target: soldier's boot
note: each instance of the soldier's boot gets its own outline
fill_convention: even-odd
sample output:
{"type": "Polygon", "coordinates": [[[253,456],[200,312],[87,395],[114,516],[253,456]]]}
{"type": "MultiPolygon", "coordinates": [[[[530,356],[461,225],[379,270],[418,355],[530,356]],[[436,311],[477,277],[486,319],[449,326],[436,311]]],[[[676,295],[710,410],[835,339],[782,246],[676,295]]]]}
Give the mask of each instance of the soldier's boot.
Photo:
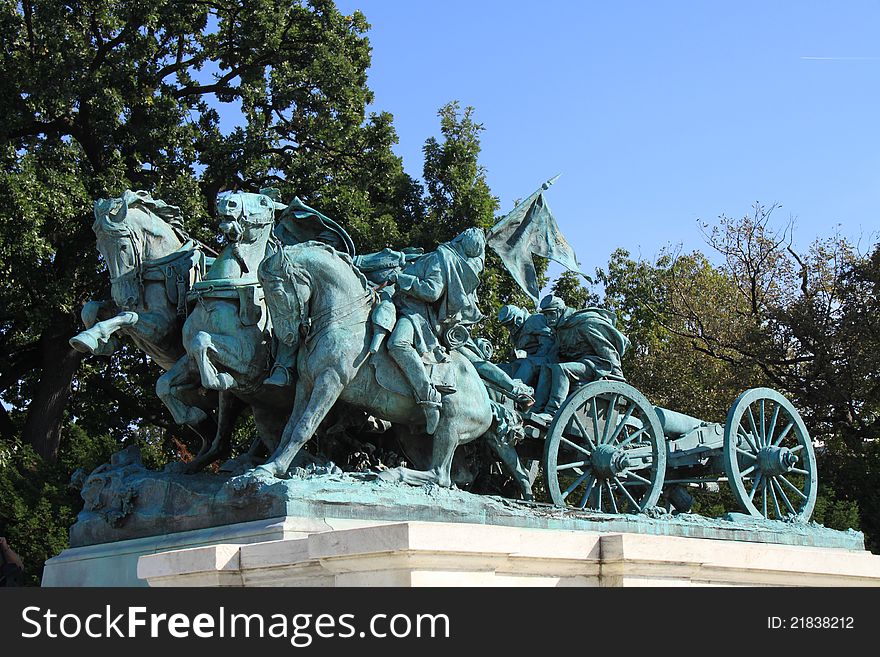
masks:
{"type": "Polygon", "coordinates": [[[296,352],[288,345],[283,342],[280,342],[277,355],[269,376],[263,381],[263,385],[282,387],[290,385],[294,382],[294,376],[296,361],[296,352]]]}
{"type": "Polygon", "coordinates": [[[423,409],[426,420],[426,433],[430,435],[434,434],[439,423],[440,417],[440,410],[442,406],[442,399],[440,394],[434,387],[429,385],[426,395],[427,399],[421,399],[417,400],[417,404],[423,409]]]}
{"type": "Polygon", "coordinates": [[[263,385],[282,387],[290,385],[293,381],[293,376],[289,369],[276,363],[271,369],[270,376],[263,381],[263,385]]]}

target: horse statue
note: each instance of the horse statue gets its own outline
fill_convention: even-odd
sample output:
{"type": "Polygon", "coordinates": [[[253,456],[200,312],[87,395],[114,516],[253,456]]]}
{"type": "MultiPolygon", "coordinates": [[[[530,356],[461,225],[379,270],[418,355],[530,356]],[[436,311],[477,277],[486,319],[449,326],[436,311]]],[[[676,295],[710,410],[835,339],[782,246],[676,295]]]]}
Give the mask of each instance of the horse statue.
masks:
{"type": "MultiPolygon", "coordinates": [[[[251,406],[260,439],[269,453],[275,448],[292,405],[291,385],[265,385],[273,360],[273,342],[270,319],[257,276],[257,268],[265,256],[274,226],[275,211],[284,207],[267,193],[226,192],[218,196],[218,212],[221,217],[220,229],[227,242],[205,278],[193,285],[188,297],[194,305],[183,326],[183,345],[186,353],[158,380],[157,390],[178,423],[189,424],[203,420],[201,409],[185,403],[178,392],[199,383],[206,389],[218,391],[219,399],[216,437],[209,447],[188,464],[188,472],[195,472],[224,455],[229,447],[229,438],[237,418],[245,406],[251,406]]],[[[255,441],[248,455],[253,457],[260,445],[255,441]]]]}
{"type": "MultiPolygon", "coordinates": [[[[121,197],[96,201],[94,208],[95,220],[92,227],[97,239],[97,247],[110,273],[112,301],[89,301],[81,311],[86,330],[70,339],[71,346],[81,352],[109,356],[120,345],[119,336],[126,336],[164,370],[169,370],[185,352],[181,336],[181,328],[186,312],[186,296],[192,285],[204,277],[207,263],[199,244],[186,233],[179,208],[153,198],[148,192],[127,190],[121,197]]],[[[216,426],[211,416],[216,404],[216,395],[207,395],[193,387],[181,393],[185,404],[199,409],[199,414],[188,423],[203,439],[215,436],[216,426]]]]}
{"type": "MultiPolygon", "coordinates": [[[[377,293],[349,256],[321,243],[313,241],[281,248],[265,259],[258,270],[278,338],[296,352],[296,387],[292,412],[284,428],[280,444],[268,461],[255,470],[279,477],[284,476],[300,449],[314,434],[333,406],[339,401],[396,424],[407,425],[425,434],[426,416],[410,390],[399,383],[404,379],[384,347],[373,355],[371,349],[375,327],[371,315],[377,301],[377,293]],[[384,359],[384,368],[392,367],[392,375],[379,382],[377,359],[384,359]]],[[[446,487],[453,485],[450,472],[456,447],[492,433],[493,413],[486,387],[471,362],[463,355],[452,349],[444,365],[450,380],[456,380],[455,392],[444,396],[441,417],[432,438],[432,451],[429,470],[421,471],[400,467],[383,473],[383,478],[418,485],[433,483],[446,487]]]]}

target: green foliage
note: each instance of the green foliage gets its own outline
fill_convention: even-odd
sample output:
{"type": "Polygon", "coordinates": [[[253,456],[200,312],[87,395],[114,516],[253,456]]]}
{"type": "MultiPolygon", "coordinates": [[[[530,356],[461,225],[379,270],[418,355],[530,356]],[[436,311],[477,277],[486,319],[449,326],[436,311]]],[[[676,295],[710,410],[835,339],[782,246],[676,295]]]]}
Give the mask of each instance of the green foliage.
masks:
{"type": "Polygon", "coordinates": [[[567,270],[564,270],[551,287],[551,293],[563,299],[568,307],[577,309],[581,309],[598,303],[598,296],[583,285],[583,280],[590,282],[586,277],[581,274],[567,270]]]}
{"type": "MultiPolygon", "coordinates": [[[[723,259],[715,266],[702,254],[665,253],[656,262],[634,261],[625,251],[617,250],[596,279],[603,285],[604,303],[615,309],[632,346],[623,366],[628,379],[656,404],[713,421],[723,421],[730,403],[746,388],[760,386],[774,387],[788,396],[800,412],[816,445],[820,486],[814,519],[835,528],[862,528],[869,549],[880,551],[880,497],[874,484],[880,474],[880,351],[878,315],[880,280],[880,246],[861,256],[841,238],[818,239],[801,255],[791,247],[790,225],[776,229],[770,219],[774,209],[757,206],[751,214],[736,220],[723,216],[707,234],[709,243],[723,259]]],[[[700,494],[696,509],[717,514],[727,506],[700,494]]]]}
{"type": "MultiPolygon", "coordinates": [[[[486,180],[486,171],[479,161],[480,149],[480,135],[485,128],[474,120],[474,110],[471,106],[462,110],[458,101],[452,101],[439,110],[441,141],[434,137],[427,139],[424,146],[425,220],[410,233],[410,242],[430,250],[472,226],[487,229],[494,225],[499,207],[498,199],[492,195],[486,180]]],[[[497,310],[506,303],[529,307],[533,304],[514,282],[493,251],[487,249],[486,264],[480,287],[480,308],[487,318],[479,333],[503,349],[508,339],[507,332],[496,321],[497,310]]],[[[539,269],[540,274],[547,268],[545,261],[539,269]]]]}
{"type": "MultiPolygon", "coordinates": [[[[473,110],[453,101],[439,110],[440,134],[425,141],[423,184],[407,175],[392,148],[397,140],[390,113],[366,114],[373,97],[366,83],[370,61],[369,28],[363,14],[342,15],[330,0],[252,0],[247,3],[150,1],[19,2],[0,1],[0,113],[0,366],[0,530],[25,560],[31,584],[37,582],[45,559],[61,551],[82,500],[67,484],[74,469],[91,470],[121,446],[138,443],[146,465],[157,468],[199,447],[191,432],[174,424],[153,391],[159,369],[130,344],[107,359],[81,357],[67,347],[67,339],[79,329],[79,311],[85,300],[107,297],[108,281],[90,230],[93,200],[141,187],[182,208],[190,231],[204,241],[214,240],[213,205],[217,191],[278,186],[286,199],[295,195],[345,225],[362,253],[413,244],[430,249],[472,226],[490,228],[500,210],[479,160],[482,127],[473,110]],[[224,132],[217,108],[222,104],[240,113],[239,126],[224,132]]],[[[815,242],[804,255],[791,251],[788,229],[773,230],[769,220],[773,207],[739,219],[722,218],[707,237],[724,261],[716,267],[702,254],[664,253],[656,262],[637,261],[619,249],[597,275],[597,292],[566,271],[552,287],[573,308],[601,302],[614,309],[632,344],[623,366],[629,380],[657,404],[712,420],[722,420],[731,401],[746,387],[768,384],[790,395],[820,442],[820,492],[815,519],[837,528],[862,525],[872,549],[880,549],[880,497],[874,484],[880,477],[880,307],[880,247],[866,257],[838,238],[815,242]]],[[[532,305],[490,251],[479,295],[488,321],[480,330],[504,351],[508,337],[493,319],[501,304],[532,305]]],[[[239,449],[246,448],[254,431],[251,418],[235,430],[239,449]]],[[[727,499],[698,495],[698,508],[719,513],[727,499]]],[[[542,284],[547,262],[536,262],[542,284]]]]}
{"type": "Polygon", "coordinates": [[[28,584],[39,585],[45,560],[57,554],[68,545],[68,531],[83,503],[78,491],[69,488],[70,474],[80,467],[88,472],[109,459],[110,454],[118,449],[118,444],[107,435],[91,437],[75,425],[66,434],[67,444],[62,451],[63,457],[58,464],[47,464],[30,446],[18,441],[0,443],[0,499],[4,500],[0,508],[0,535],[4,535],[24,562],[28,584]]]}
{"type": "Polygon", "coordinates": [[[285,196],[297,195],[345,223],[362,248],[379,248],[401,241],[406,225],[416,225],[422,216],[421,193],[390,148],[397,141],[389,114],[366,115],[373,94],[365,84],[370,51],[363,14],[342,15],[330,0],[254,0],[243,7],[223,2],[184,3],[161,0],[111,2],[92,0],[68,5],[45,1],[0,4],[4,58],[0,62],[0,158],[3,164],[0,180],[0,300],[0,395],[14,410],[1,412],[4,438],[19,434],[49,461],[57,457],[69,390],[98,427],[153,422],[185,439],[152,393],[156,370],[137,361],[140,355],[131,349],[108,365],[91,358],[78,370],[80,356],[66,348],[66,341],[78,329],[81,304],[108,289],[91,230],[93,199],[141,188],[183,208],[189,230],[206,241],[214,237],[210,217],[216,193],[227,186],[255,190],[267,184],[279,184],[285,196]],[[240,112],[242,123],[227,135],[221,129],[218,103],[240,112]],[[126,373],[125,391],[113,390],[120,370],[126,373]],[[40,400],[39,417],[27,411],[31,400],[40,400]]]}

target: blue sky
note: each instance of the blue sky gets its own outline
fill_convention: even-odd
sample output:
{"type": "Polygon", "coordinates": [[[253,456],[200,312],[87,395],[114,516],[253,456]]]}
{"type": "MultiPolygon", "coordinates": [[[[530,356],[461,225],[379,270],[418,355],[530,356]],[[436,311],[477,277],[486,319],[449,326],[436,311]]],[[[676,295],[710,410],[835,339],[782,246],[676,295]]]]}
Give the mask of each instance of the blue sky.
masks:
{"type": "Polygon", "coordinates": [[[880,227],[880,2],[629,2],[482,0],[463,1],[336,0],[342,12],[361,9],[372,26],[368,35],[374,52],[368,82],[375,94],[374,110],[391,112],[401,141],[396,150],[410,175],[421,176],[423,140],[438,133],[437,108],[454,99],[475,107],[477,120],[484,124],[482,163],[504,211],[556,173],[563,174],[546,197],[587,273],[604,264],[617,246],[651,259],[665,246],[681,244],[685,249],[706,248],[697,221],[746,214],[754,202],[782,203],[776,214],[779,223],[796,218],[796,243],[801,246],[837,230],[867,247],[880,227]]]}

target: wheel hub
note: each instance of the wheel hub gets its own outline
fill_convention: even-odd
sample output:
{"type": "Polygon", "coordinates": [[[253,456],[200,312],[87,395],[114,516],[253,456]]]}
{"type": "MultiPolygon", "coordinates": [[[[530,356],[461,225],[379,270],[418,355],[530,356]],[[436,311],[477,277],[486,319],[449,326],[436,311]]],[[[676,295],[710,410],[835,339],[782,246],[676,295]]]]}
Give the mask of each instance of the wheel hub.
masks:
{"type": "Polygon", "coordinates": [[[625,451],[608,444],[601,444],[592,452],[592,463],[594,471],[600,478],[607,479],[614,477],[627,468],[629,464],[625,451]]]}
{"type": "Polygon", "coordinates": [[[785,447],[765,446],[760,449],[757,456],[758,466],[762,473],[768,476],[773,476],[783,474],[791,470],[798,461],[798,457],[785,447]]]}

